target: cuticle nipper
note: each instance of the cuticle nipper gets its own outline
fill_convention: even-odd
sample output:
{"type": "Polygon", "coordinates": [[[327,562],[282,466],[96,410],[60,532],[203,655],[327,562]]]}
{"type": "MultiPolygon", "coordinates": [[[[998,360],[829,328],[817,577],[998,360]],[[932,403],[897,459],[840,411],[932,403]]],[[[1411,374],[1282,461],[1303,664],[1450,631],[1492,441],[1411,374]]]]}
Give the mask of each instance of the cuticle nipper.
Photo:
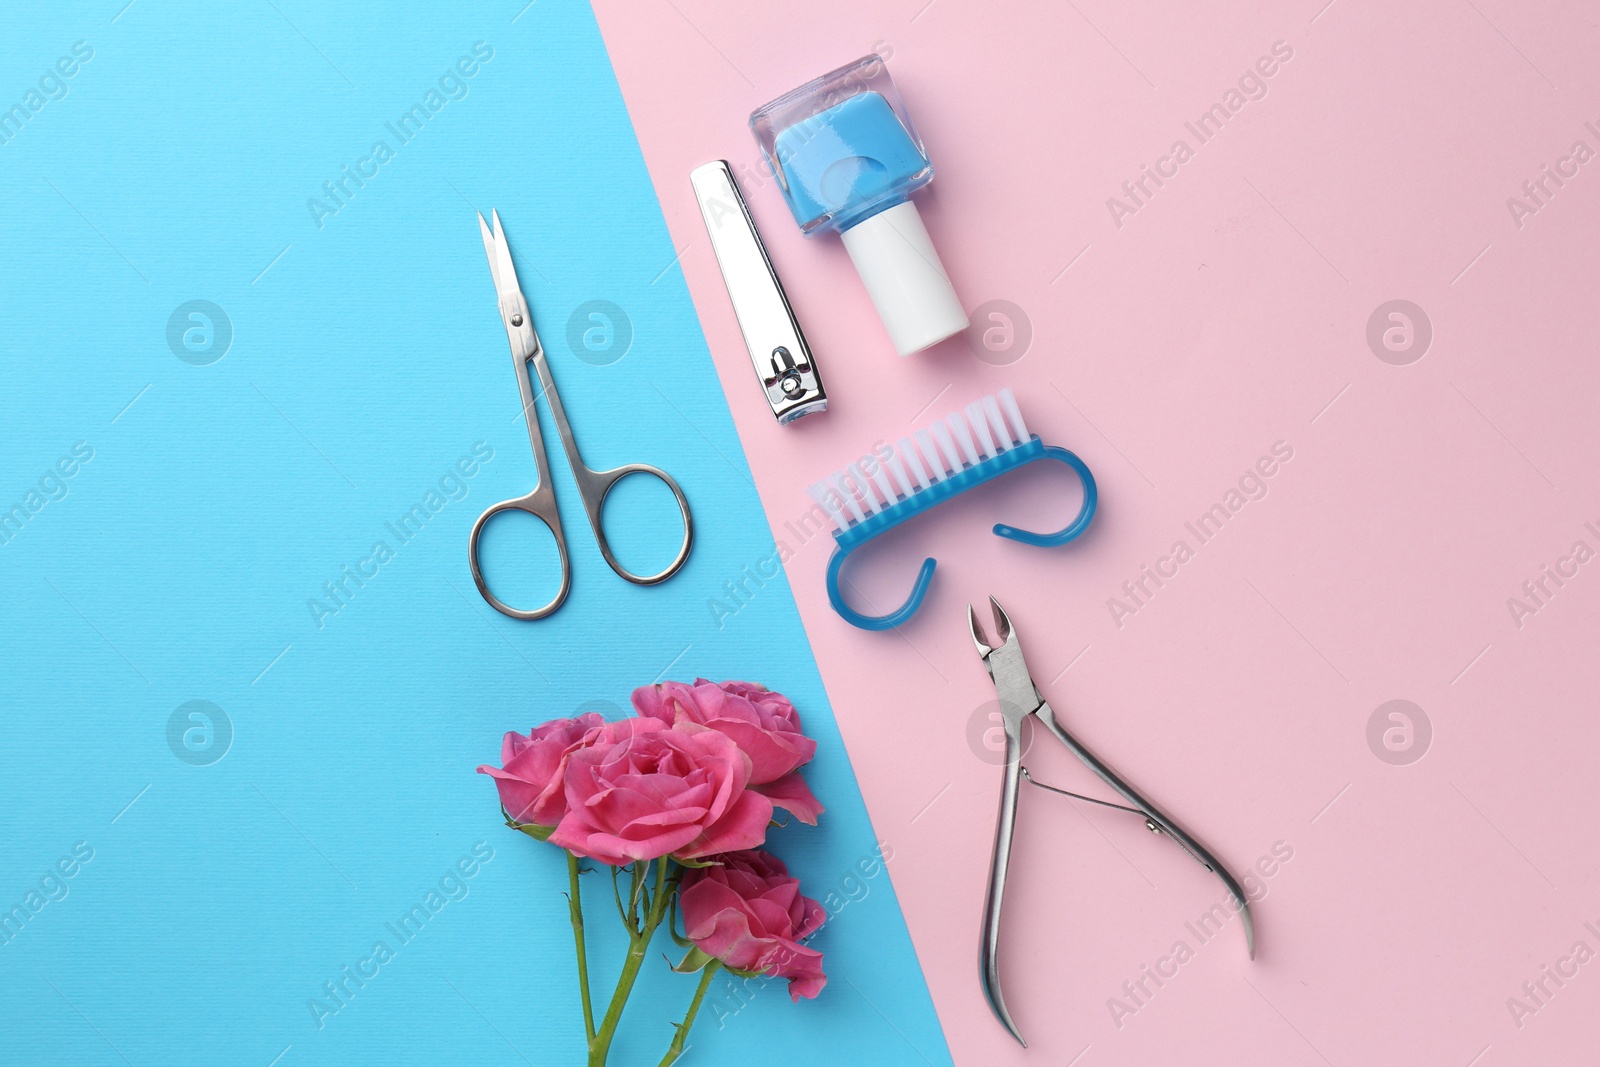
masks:
{"type": "Polygon", "coordinates": [[[1207,849],[1129,785],[1063,727],[1031,677],[1011,620],[992,595],[989,599],[1000,644],[991,646],[972,606],[967,606],[971,635],[997,690],[1005,737],[1005,771],[993,847],[980,942],[980,978],[987,1001],[999,1021],[1026,1048],[1026,1043],[1007,1009],[1002,992],[998,956],[1001,915],[1020,785],[1023,779],[1054,792],[1140,815],[1150,831],[1167,836],[1223,882],[1242,918],[1249,956],[1254,959],[1254,928],[1248,898],[1237,880],[1207,849]],[[1036,781],[1022,765],[1024,722],[1032,716],[1126,802],[1127,806],[1077,794],[1036,781]]]}

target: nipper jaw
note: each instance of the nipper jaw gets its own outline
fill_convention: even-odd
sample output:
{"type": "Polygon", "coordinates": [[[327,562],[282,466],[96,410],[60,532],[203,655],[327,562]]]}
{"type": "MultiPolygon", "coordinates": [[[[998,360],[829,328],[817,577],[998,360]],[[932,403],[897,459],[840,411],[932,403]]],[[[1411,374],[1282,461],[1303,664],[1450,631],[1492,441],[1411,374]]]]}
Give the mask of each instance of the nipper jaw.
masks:
{"type": "Polygon", "coordinates": [[[1045,704],[1030,674],[1017,636],[1007,615],[992,595],[988,600],[993,610],[999,645],[991,646],[973,607],[968,606],[968,619],[974,642],[995,686],[1005,728],[1008,734],[1014,731],[1020,732],[1022,722],[1045,704]]]}

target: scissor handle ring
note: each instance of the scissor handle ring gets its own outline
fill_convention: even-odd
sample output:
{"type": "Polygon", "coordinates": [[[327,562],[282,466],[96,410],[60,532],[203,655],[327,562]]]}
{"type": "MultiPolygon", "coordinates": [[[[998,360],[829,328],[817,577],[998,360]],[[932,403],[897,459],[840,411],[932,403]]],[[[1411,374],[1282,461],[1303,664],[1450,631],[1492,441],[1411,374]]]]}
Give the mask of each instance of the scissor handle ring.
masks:
{"type": "Polygon", "coordinates": [[[560,523],[545,514],[540,492],[536,491],[525,496],[504,500],[488,507],[475,521],[469,536],[469,565],[476,587],[486,602],[506,616],[525,621],[541,619],[551,614],[561,606],[570,591],[571,581],[570,563],[560,523]],[[482,574],[479,562],[478,548],[480,536],[489,519],[498,514],[510,511],[519,511],[533,516],[545,525],[555,538],[562,573],[560,589],[553,599],[542,607],[531,610],[518,609],[506,604],[493,594],[482,574]]]}
{"type": "Polygon", "coordinates": [[[693,536],[692,516],[686,497],[677,481],[661,469],[647,464],[633,463],[602,471],[585,470],[581,491],[598,545],[605,560],[615,573],[629,582],[640,585],[659,584],[674,575],[684,564],[690,552],[693,536]],[[679,508],[684,527],[683,541],[675,558],[665,569],[652,575],[638,575],[626,569],[614,556],[604,531],[602,517],[604,502],[617,483],[630,474],[644,474],[656,477],[671,491],[679,508]]]}

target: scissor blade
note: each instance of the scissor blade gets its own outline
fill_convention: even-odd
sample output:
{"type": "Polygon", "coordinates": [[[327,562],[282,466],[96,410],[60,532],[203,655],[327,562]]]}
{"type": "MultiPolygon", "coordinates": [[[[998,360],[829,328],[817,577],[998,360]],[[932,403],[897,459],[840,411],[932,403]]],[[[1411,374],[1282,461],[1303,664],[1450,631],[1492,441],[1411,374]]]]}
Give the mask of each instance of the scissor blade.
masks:
{"type": "Polygon", "coordinates": [[[534,358],[540,350],[539,341],[533,327],[527,301],[520,288],[503,229],[497,211],[491,211],[492,223],[479,214],[480,232],[496,290],[499,312],[509,340],[513,356],[520,361],[534,358]]]}
{"type": "Polygon", "coordinates": [[[500,290],[500,285],[497,250],[498,240],[480,212],[477,216],[480,224],[481,236],[492,277],[498,294],[500,290]]]}
{"type": "Polygon", "coordinates": [[[514,295],[521,297],[520,284],[500,219],[497,210],[493,210],[492,214],[496,241],[495,245],[497,264],[494,272],[497,289],[502,297],[514,295]]]}

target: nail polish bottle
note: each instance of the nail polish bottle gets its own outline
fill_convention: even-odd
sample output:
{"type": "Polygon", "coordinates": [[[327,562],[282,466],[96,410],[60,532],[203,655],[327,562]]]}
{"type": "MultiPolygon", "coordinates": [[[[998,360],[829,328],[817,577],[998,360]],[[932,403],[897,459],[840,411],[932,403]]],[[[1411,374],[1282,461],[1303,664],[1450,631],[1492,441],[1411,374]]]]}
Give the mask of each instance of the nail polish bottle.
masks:
{"type": "Polygon", "coordinates": [[[912,354],[966,329],[969,323],[911,197],[934,179],[932,164],[881,58],[872,54],[795,89],[752,113],[749,123],[794,217],[805,235],[838,232],[900,356],[912,354]]]}

